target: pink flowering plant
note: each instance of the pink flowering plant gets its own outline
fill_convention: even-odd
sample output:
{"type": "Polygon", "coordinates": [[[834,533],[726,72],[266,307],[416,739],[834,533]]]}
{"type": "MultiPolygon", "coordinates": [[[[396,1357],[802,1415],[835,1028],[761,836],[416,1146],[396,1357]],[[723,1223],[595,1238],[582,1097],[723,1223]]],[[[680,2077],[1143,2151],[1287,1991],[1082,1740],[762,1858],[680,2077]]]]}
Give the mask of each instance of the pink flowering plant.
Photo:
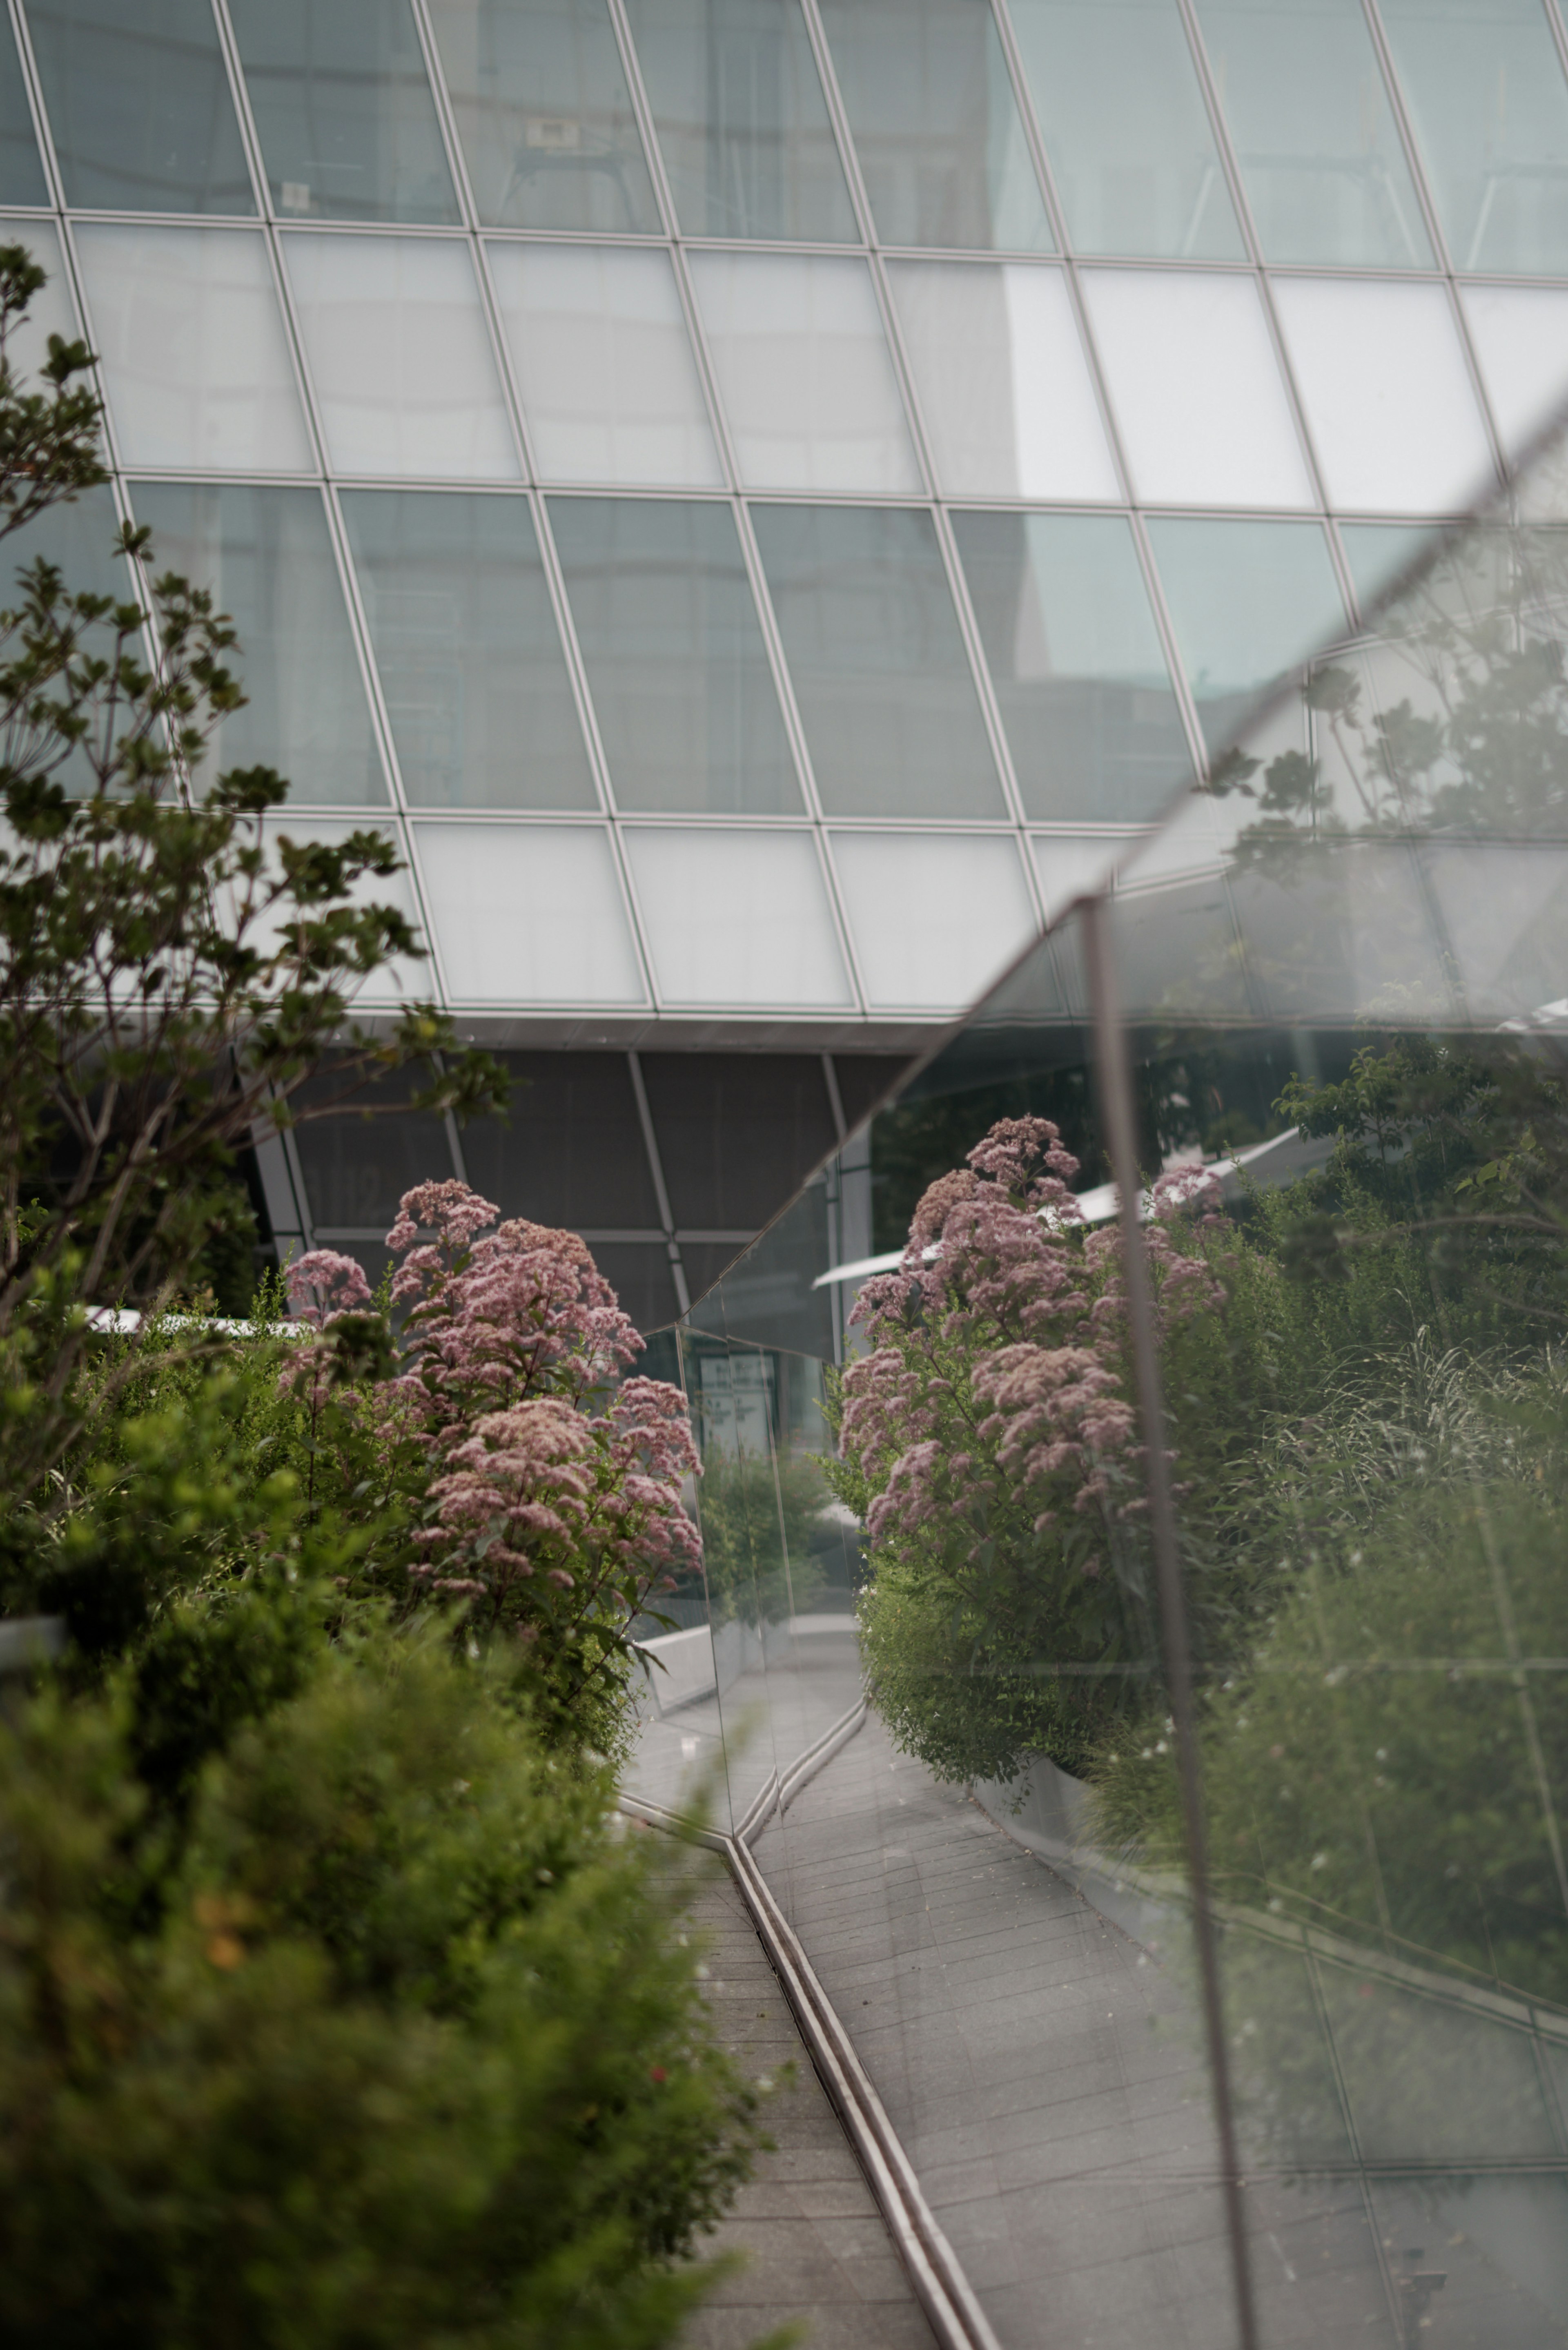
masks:
{"type": "MultiPolygon", "coordinates": [[[[1085,1224],[1068,1184],[1079,1167],[1047,1118],[1002,1119],[956,1170],[932,1184],[918,1203],[900,1267],[864,1284],[852,1316],[871,1344],[844,1372],[836,1399],[840,1458],[829,1471],[837,1492],[862,1519],[873,1576],[861,1604],[862,1636],[881,1708],[900,1743],[946,1778],[1012,1778],[1039,1752],[1078,1767],[1108,1717],[1138,1694],[1153,1643],[1143,1575],[1141,1445],[1131,1394],[1120,1228],[1085,1224]]],[[[1224,1295],[1211,1260],[1211,1201],[1188,1175],[1156,1184],[1148,1249],[1162,1332],[1218,1307],[1224,1295]]]]}
{"type": "Polygon", "coordinates": [[[561,1737],[609,1753],[622,1742],[634,1621],[701,1562],[700,1535],[681,1500],[683,1484],[701,1471],[682,1394],[666,1382],[628,1374],[645,1344],[576,1233],[509,1219],[462,1182],[426,1183],[406,1193],[387,1243],[396,1260],[385,1314],[378,1314],[360,1266],[327,1250],[310,1253],[289,1270],[289,1292],[302,1336],[281,1382],[307,1413],[315,1452],[330,1448],[346,1475],[400,1490],[406,1504],[373,1551],[370,1573],[404,1609],[433,1605],[452,1612],[472,1640],[509,1644],[542,1721],[561,1737]]]}

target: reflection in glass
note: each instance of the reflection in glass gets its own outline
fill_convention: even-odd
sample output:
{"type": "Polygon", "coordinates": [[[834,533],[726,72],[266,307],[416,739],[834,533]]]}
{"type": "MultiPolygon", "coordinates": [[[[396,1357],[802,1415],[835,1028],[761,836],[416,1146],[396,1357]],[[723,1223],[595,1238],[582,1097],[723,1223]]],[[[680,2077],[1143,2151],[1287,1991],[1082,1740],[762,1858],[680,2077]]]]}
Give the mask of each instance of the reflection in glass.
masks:
{"type": "Polygon", "coordinates": [[[1052,251],[1053,238],[988,0],[824,0],[822,14],[877,234],[884,244],[980,249],[1052,251]]]}
{"type": "Polygon", "coordinates": [[[1026,812],[1034,818],[1137,823],[1151,817],[1189,771],[1186,739],[1127,523],[1116,517],[965,513],[954,516],[955,536],[1026,812]]]}
{"type": "Polygon", "coordinates": [[[535,461],[540,479],[691,486],[718,485],[722,478],[669,255],[649,248],[494,243],[487,247],[491,271],[530,431],[535,461]]]}
{"type": "Polygon", "coordinates": [[[1210,750],[1220,750],[1248,707],[1272,681],[1301,666],[1316,646],[1345,628],[1343,607],[1324,533],[1316,524],[1260,521],[1206,521],[1156,518],[1147,525],[1178,645],[1210,750]]]}
{"type": "Polygon", "coordinates": [[[231,615],[240,640],[236,663],[247,705],[223,721],[208,758],[209,772],[256,764],[275,765],[289,780],[295,803],[380,804],[387,795],[319,492],[312,489],[138,483],[133,489],[137,519],[152,526],[157,567],[174,569],[211,588],[215,608],[231,615]]]}
{"type": "Polygon", "coordinates": [[[984,985],[1025,943],[1038,926],[1014,842],[1007,837],[878,831],[834,833],[833,850],[868,1005],[877,1008],[951,1012],[974,1000],[984,985]]]}
{"type": "Polygon", "coordinates": [[[888,273],[940,487],[950,494],[1116,501],[1120,490],[1062,272],[1048,265],[894,261],[888,273]]]}
{"type": "Polygon", "coordinates": [[[285,238],[286,255],[332,463],[345,473],[485,479],[515,478],[520,469],[469,250],[455,239],[315,235],[285,238]]]}
{"type": "Polygon", "coordinates": [[[693,283],[742,478],[748,487],[907,492],[922,487],[868,267],[863,260],[849,257],[699,252],[691,256],[693,283]]]}
{"type": "Polygon", "coordinates": [[[460,216],[410,0],[230,0],[230,11],[275,211],[286,217],[456,224],[460,216]]]}
{"type": "Polygon", "coordinates": [[[766,1007],[846,1008],[851,999],[815,843],[809,831],[630,827],[623,834],[661,999],[666,1004],[709,1008],[766,1007]]]}
{"type": "Polygon", "coordinates": [[[1438,535],[1436,527],[1407,524],[1344,524],[1340,533],[1355,596],[1363,612],[1370,611],[1376,601],[1433,543],[1438,535]]]}
{"type": "Polygon", "coordinates": [[[857,232],[799,0],[630,0],[628,12],[680,225],[687,234],[830,242],[856,242],[857,232]]]}
{"type": "Polygon", "coordinates": [[[621,808],[676,812],[770,814],[799,810],[800,794],[732,515],[726,504],[679,501],[553,498],[550,516],[613,786],[621,808]]]}
{"type": "Polygon", "coordinates": [[[0,26],[0,203],[9,205],[46,205],[49,200],[13,30],[8,20],[0,26]]]}
{"type": "Polygon", "coordinates": [[[1237,275],[1090,270],[1080,280],[1137,492],[1146,501],[1187,504],[1303,506],[1315,502],[1259,295],[1251,279],[1237,275]]]}
{"type": "Polygon", "coordinates": [[[1084,254],[1217,260],[1245,257],[1216,143],[1175,0],[1012,0],[1012,15],[1027,79],[1073,244],[1084,254]]]}
{"type": "Polygon", "coordinates": [[[407,800],[417,807],[594,808],[597,803],[527,503],[524,498],[413,492],[348,491],[343,494],[343,512],[407,800]]]}
{"type": "Polygon", "coordinates": [[[29,0],[26,16],[67,204],[140,211],[254,215],[256,206],[209,0],[29,0]]]}
{"type": "Polygon", "coordinates": [[[1568,87],[1544,12],[1535,0],[1384,0],[1381,16],[1454,267],[1555,275],[1568,270],[1568,87]]]}
{"type": "Polygon", "coordinates": [[[847,816],[1002,816],[1005,808],[931,517],[913,509],[780,506],[753,507],[753,522],[805,732],[820,798],[828,813],[847,816]]]}
{"type": "Polygon", "coordinates": [[[315,463],[264,235],[241,230],[80,224],[76,244],[91,312],[94,347],[100,356],[119,456],[132,465],[290,472],[313,471],[315,463]]]}
{"type": "Polygon", "coordinates": [[[1198,0],[1198,16],[1264,256],[1270,262],[1429,268],[1434,261],[1420,207],[1359,0],[1198,0]]]}
{"type": "Polygon", "coordinates": [[[450,995],[454,1003],[554,1005],[640,1004],[647,995],[607,835],[599,826],[518,825],[424,820],[412,827],[450,995]]]}
{"type": "Polygon", "coordinates": [[[660,224],[607,0],[431,0],[431,21],[480,222],[487,226],[658,232],[660,224]]]}

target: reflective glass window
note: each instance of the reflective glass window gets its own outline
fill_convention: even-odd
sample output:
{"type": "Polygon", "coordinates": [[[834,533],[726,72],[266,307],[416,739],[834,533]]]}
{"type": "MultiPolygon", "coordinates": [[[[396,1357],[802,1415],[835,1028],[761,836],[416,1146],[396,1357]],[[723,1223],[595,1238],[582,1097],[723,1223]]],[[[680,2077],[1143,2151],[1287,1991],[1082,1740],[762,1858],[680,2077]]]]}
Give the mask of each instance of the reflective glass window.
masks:
{"type": "MultiPolygon", "coordinates": [[[[390,840],[404,862],[400,870],[384,876],[365,871],[350,887],[348,902],[356,907],[377,905],[391,907],[404,915],[419,942],[419,951],[395,958],[369,979],[355,1000],[368,1003],[422,1003],[439,998],[441,987],[428,950],[424,917],[407,863],[408,845],[396,820],[388,815],[377,817],[373,827],[380,837],[390,840]]],[[[269,848],[280,835],[300,843],[340,846],[355,833],[368,828],[362,816],[351,819],[301,816],[291,809],[264,825],[264,844],[269,848]]],[[[410,1182],[428,1179],[431,1158],[426,1156],[425,1172],[405,1177],[392,1188],[393,1204],[410,1182]]],[[[433,1119],[430,1123],[444,1142],[444,1123],[433,1119]]],[[[362,1220],[378,1222],[384,1230],[390,1214],[362,1220]]],[[[441,1157],[439,1142],[434,1164],[443,1170],[448,1161],[441,1157]]],[[[317,1215],[327,1222],[326,1211],[317,1207],[317,1215]]],[[[307,1185],[314,1181],[306,1166],[307,1185]]],[[[362,1219],[346,1216],[345,1222],[362,1219]]]]}
{"type": "Polygon", "coordinates": [[[799,809],[800,794],[732,514],[719,503],[552,498],[550,516],[613,786],[622,809],[766,814],[799,809]]]}
{"type": "MultiPolygon", "coordinates": [[[[68,591],[102,596],[121,603],[131,594],[141,595],[144,583],[134,577],[128,562],[114,551],[119,525],[112,492],[106,484],[86,490],[78,498],[49,507],[18,530],[8,533],[0,544],[0,605],[14,605],[18,573],[42,559],[60,570],[68,591]]],[[[53,773],[67,791],[83,795],[94,788],[95,777],[86,755],[78,746],[53,773]]],[[[112,660],[115,652],[114,631],[108,624],[93,624],[83,631],[83,650],[91,658],[112,660]]]]}
{"type": "Polygon", "coordinates": [[[1412,283],[1299,277],[1276,281],[1275,303],[1331,505],[1355,510],[1419,513],[1461,510],[1494,479],[1490,448],[1444,288],[1412,283]]]}
{"type": "Polygon", "coordinates": [[[1461,297],[1494,419],[1507,452],[1516,456],[1568,400],[1568,290],[1550,287],[1470,286],[1462,288],[1461,297]]]}
{"type": "Polygon", "coordinates": [[[0,203],[10,205],[44,205],[49,201],[26,91],[9,17],[0,22],[0,203]]]}
{"type": "Polygon", "coordinates": [[[508,1122],[478,1118],[462,1128],[462,1149],[470,1180],[483,1197],[496,1201],[506,1218],[522,1215],[546,1225],[659,1231],[661,1225],[627,1055],[622,1053],[545,1051],[501,1055],[514,1081],[508,1122]]]}
{"type": "Polygon", "coordinates": [[[979,249],[1051,250],[1054,242],[988,0],[824,0],[822,14],[877,234],[887,244],[979,249]]]}
{"type": "Polygon", "coordinates": [[[407,800],[420,807],[595,808],[597,802],[527,501],[521,497],[454,493],[360,490],[343,493],[344,515],[407,800]]]}
{"type": "Polygon", "coordinates": [[[210,0],[28,0],[26,15],[67,203],[83,206],[179,213],[252,214],[256,207],[210,0]]]}
{"type": "Polygon", "coordinates": [[[1091,834],[1033,836],[1031,843],[1047,922],[1054,921],[1074,899],[1101,886],[1118,858],[1128,847],[1128,837],[1107,832],[1091,834]]]}
{"type": "Polygon", "coordinates": [[[911,509],[769,505],[753,508],[755,528],[824,807],[843,816],[1003,816],[1005,807],[931,516],[911,509]]]}
{"type": "Polygon", "coordinates": [[[1037,925],[1016,844],[1009,837],[879,831],[833,835],[833,851],[868,1005],[877,1009],[956,1010],[974,1001],[987,983],[1025,944],[1037,925]]]}
{"type": "Polygon", "coordinates": [[[702,320],[742,480],[750,487],[909,492],[922,486],[867,264],[858,258],[733,253],[693,253],[691,268],[702,320]]]}
{"type": "Polygon", "coordinates": [[[1186,739],[1128,525],[1120,517],[968,513],[954,515],[955,536],[1025,809],[1032,817],[1052,820],[1141,821],[1152,816],[1190,769],[1186,739]]]}
{"type": "Polygon", "coordinates": [[[265,236],[238,229],[80,224],[77,247],[120,457],[131,465],[296,472],[315,469],[265,236]]]}
{"type": "Polygon", "coordinates": [[[857,226],[799,0],[630,0],[628,12],[680,225],[687,234],[837,242],[857,241],[857,226]]]}
{"type": "MultiPolygon", "coordinates": [[[[384,1232],[396,1217],[401,1193],[417,1184],[446,1177],[452,1165],[444,1119],[429,1112],[416,1113],[405,1106],[429,1078],[425,1070],[403,1069],[378,1077],[367,1090],[367,1099],[378,1106],[375,1118],[332,1115],[303,1119],[294,1131],[312,1219],[317,1228],[384,1232]]],[[[296,1098],[300,1107],[333,1100],[343,1081],[331,1068],[302,1086],[296,1098]]],[[[367,1265],[375,1263],[371,1252],[360,1248],[352,1252],[367,1265]]]]}
{"type": "Polygon", "coordinates": [[[808,831],[629,827],[623,835],[661,998],[667,1005],[844,1007],[851,998],[814,840],[808,831]]]}
{"type": "Polygon", "coordinates": [[[898,261],[889,265],[889,276],[940,488],[953,495],[1119,500],[1119,484],[1063,275],[1049,265],[898,261]]]}
{"type": "Polygon", "coordinates": [[[535,464],[542,480],[690,486],[717,485],[722,477],[669,254],[646,247],[498,243],[488,247],[493,283],[529,427],[535,464]]]}
{"type": "Polygon", "coordinates": [[[423,822],[412,826],[433,929],[440,944],[449,995],[453,1003],[584,1004],[643,1003],[646,994],[608,837],[601,827],[423,822]]]}
{"type": "Polygon", "coordinates": [[[1568,93],[1557,49],[1539,0],[1383,0],[1383,21],[1453,264],[1458,269],[1553,274],[1568,273],[1568,93]]]}
{"type": "Polygon", "coordinates": [[[284,239],[287,264],[332,462],[346,473],[462,478],[514,478],[520,471],[469,249],[453,239],[306,235],[284,239]]]}
{"type": "Polygon", "coordinates": [[[6,336],[6,357],[18,381],[37,374],[47,359],[49,334],[57,333],[69,342],[82,333],[66,272],[58,228],[48,219],[10,224],[6,238],[14,233],[46,275],[46,284],[30,299],[25,318],[11,325],[6,336]]]}
{"type": "Polygon", "coordinates": [[[1434,544],[1439,534],[1434,527],[1407,524],[1345,524],[1340,529],[1353,585],[1363,616],[1369,612],[1376,599],[1434,544]]]}
{"type": "Polygon", "coordinates": [[[455,224],[460,216],[410,0],[230,0],[230,10],[275,211],[286,217],[455,224]]]}
{"type": "Polygon", "coordinates": [[[1137,496],[1154,503],[1302,506],[1315,501],[1257,288],[1249,276],[1090,270],[1082,276],[1085,296],[1137,496]]]}
{"type": "Polygon", "coordinates": [[[1176,0],[1012,0],[1012,16],[1027,80],[1073,244],[1080,253],[1147,257],[1243,258],[1244,247],[1176,0]]]}
{"type": "Polygon", "coordinates": [[[1155,518],[1147,526],[1179,651],[1210,749],[1220,748],[1256,696],[1347,626],[1323,528],[1311,523],[1155,518]]]}
{"type": "Polygon", "coordinates": [[[1199,21],[1263,254],[1275,262],[1430,267],[1430,243],[1360,0],[1197,0],[1199,21]]]}
{"type": "Polygon", "coordinates": [[[216,608],[231,614],[240,642],[232,661],[248,700],[245,707],[223,720],[206,764],[209,775],[232,767],[273,764],[288,779],[295,802],[339,804],[381,804],[388,797],[319,491],[309,488],[138,482],[133,491],[137,520],[152,527],[156,569],[171,568],[211,589],[216,608]]]}
{"type": "Polygon", "coordinates": [[[431,0],[431,16],[479,218],[486,225],[656,233],[661,225],[607,0],[431,0]]]}
{"type": "Polygon", "coordinates": [[[757,1230],[834,1147],[836,1131],[819,1055],[657,1052],[641,1055],[641,1071],[674,1223],[679,1231],[757,1230]]]}

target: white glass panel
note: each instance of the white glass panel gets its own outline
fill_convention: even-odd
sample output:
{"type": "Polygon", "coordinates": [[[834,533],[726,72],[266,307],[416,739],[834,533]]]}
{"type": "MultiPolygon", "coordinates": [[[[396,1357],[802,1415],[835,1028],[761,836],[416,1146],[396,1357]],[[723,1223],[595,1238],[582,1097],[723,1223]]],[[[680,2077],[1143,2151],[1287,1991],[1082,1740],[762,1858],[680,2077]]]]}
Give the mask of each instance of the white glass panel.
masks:
{"type": "Polygon", "coordinates": [[[922,487],[867,266],[848,257],[699,253],[691,257],[694,282],[743,482],[749,487],[901,492],[922,487]]]}
{"type": "MultiPolygon", "coordinates": [[[[263,835],[269,845],[281,834],[303,846],[314,843],[340,844],[356,830],[372,829],[393,841],[400,856],[406,857],[406,846],[393,819],[384,816],[349,820],[304,817],[288,814],[266,819],[263,835]]],[[[399,958],[370,980],[357,1001],[363,1003],[421,1002],[439,1000],[440,990],[433,962],[428,955],[399,958]]],[[[360,907],[370,904],[392,907],[402,913],[422,941],[425,928],[407,866],[390,876],[367,874],[351,889],[351,903],[360,907]]],[[[265,928],[258,923],[249,938],[263,951],[278,933],[278,924],[265,928]]]]}
{"type": "Polygon", "coordinates": [[[10,328],[5,353],[24,389],[47,360],[49,334],[57,332],[67,343],[81,335],[65,268],[58,233],[52,222],[33,220],[15,225],[32,257],[47,273],[47,284],[31,297],[25,321],[10,328]]]}
{"type": "Polygon", "coordinates": [[[1274,292],[1283,333],[1331,505],[1344,509],[1421,514],[1459,510],[1493,478],[1489,443],[1444,289],[1413,283],[1293,278],[1275,281],[1274,292]]]}
{"type": "Polygon", "coordinates": [[[1568,400],[1568,291],[1548,287],[1472,286],[1463,288],[1462,298],[1493,414],[1507,452],[1515,456],[1568,400]]]}
{"type": "Polygon", "coordinates": [[[77,244],[120,456],[130,465],[275,471],[308,471],[315,465],[263,236],[241,229],[82,225],[77,229],[77,244]]]}
{"type": "Polygon", "coordinates": [[[1016,846],[1010,837],[898,833],[839,833],[833,836],[833,850],[870,1006],[956,1012],[969,1004],[1033,934],[1036,924],[1016,846]]]}
{"type": "Polygon", "coordinates": [[[629,827],[624,833],[661,996],[670,1005],[844,1007],[851,999],[813,839],[806,832],[629,827]]]}
{"type": "Polygon", "coordinates": [[[456,478],[515,478],[520,470],[469,253],[460,242],[442,238],[296,234],[283,240],[333,465],[351,473],[456,478]]]}
{"type": "Polygon", "coordinates": [[[1076,897],[1100,889],[1120,858],[1132,850],[1135,837],[1106,832],[1075,836],[1036,836],[1031,840],[1048,921],[1054,921],[1076,897]]]}
{"type": "Polygon", "coordinates": [[[1064,279],[1056,268],[937,262],[891,264],[891,281],[941,488],[950,494],[1061,499],[1118,500],[1120,491],[1064,279]]]}
{"type": "Polygon", "coordinates": [[[547,481],[704,486],[720,484],[722,478],[670,259],[664,252],[635,248],[492,244],[489,257],[504,329],[517,374],[539,476],[547,481]]]}
{"type": "Polygon", "coordinates": [[[451,999],[455,1003],[623,1003],[647,1000],[607,837],[599,827],[431,823],[413,827],[451,999]]]}
{"type": "Polygon", "coordinates": [[[1251,279],[1236,276],[1086,271],[1082,283],[1138,497],[1153,503],[1303,506],[1314,500],[1258,294],[1251,279]]]}

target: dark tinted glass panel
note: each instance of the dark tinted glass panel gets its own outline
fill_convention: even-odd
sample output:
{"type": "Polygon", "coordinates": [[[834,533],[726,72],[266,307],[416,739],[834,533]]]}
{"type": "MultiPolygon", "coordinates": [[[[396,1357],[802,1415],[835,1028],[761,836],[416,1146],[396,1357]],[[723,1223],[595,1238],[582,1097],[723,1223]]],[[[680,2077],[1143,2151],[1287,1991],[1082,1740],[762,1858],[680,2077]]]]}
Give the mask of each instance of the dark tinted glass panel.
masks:
{"type": "Polygon", "coordinates": [[[545,228],[658,231],[660,224],[618,44],[604,0],[432,0],[431,17],[479,216],[485,224],[545,228]]]}
{"type": "Polygon", "coordinates": [[[981,249],[1050,250],[1053,239],[988,0],[826,0],[822,12],[877,233],[883,243],[981,249]]]}
{"type": "Polygon", "coordinates": [[[972,514],[955,516],[955,533],[1026,810],[1034,817],[1141,820],[1152,815],[1189,771],[1186,739],[1127,525],[1117,518],[972,514]]]}
{"type": "Polygon", "coordinates": [[[0,20],[0,203],[21,205],[41,205],[49,202],[28,102],[10,22],[0,20]]]}
{"type": "Polygon", "coordinates": [[[622,809],[766,814],[799,810],[799,791],[732,515],[721,504],[659,500],[552,499],[550,515],[617,799],[622,809]]]}
{"type": "Polygon", "coordinates": [[[819,1058],[805,1056],[649,1054],[642,1056],[642,1068],[672,1213],[678,1229],[755,1231],[778,1211],[816,1161],[832,1148],[836,1135],[819,1058]]]}
{"type": "Polygon", "coordinates": [[[623,1054],[541,1053],[504,1055],[514,1080],[508,1125],[477,1120],[462,1129],[462,1142],[470,1181],[504,1214],[569,1228],[659,1230],[660,1220],[627,1058],[623,1054]]]}
{"type": "Polygon", "coordinates": [[[289,780],[296,802],[354,805],[383,803],[388,795],[320,494],[311,489],[139,483],[133,490],[138,519],[153,527],[157,562],[210,588],[219,608],[231,614],[240,639],[232,662],[248,697],[246,707],[223,721],[209,754],[208,773],[260,764],[275,766],[289,780]]]}
{"type": "Polygon", "coordinates": [[[435,493],[349,492],[343,507],[407,798],[413,806],[593,807],[597,800],[528,506],[525,500],[435,493]]]}
{"type": "Polygon", "coordinates": [[[628,15],[681,227],[691,234],[853,242],[857,232],[799,0],[630,0],[628,15]]]}
{"type": "MultiPolygon", "coordinates": [[[[663,1243],[595,1243],[591,1250],[598,1269],[616,1292],[621,1306],[641,1332],[670,1326],[679,1310],[668,1248],[663,1243]]],[[[634,1369],[647,1375],[669,1378],[673,1374],[671,1365],[639,1358],[634,1369]]]]}
{"type": "Polygon", "coordinates": [[[253,213],[254,200],[209,0],[30,0],[27,17],[67,203],[82,206],[199,213],[253,213]]]}
{"type": "Polygon", "coordinates": [[[846,1121],[852,1130],[873,1105],[891,1086],[908,1063],[904,1058],[841,1054],[834,1055],[834,1066],[846,1121]]]}
{"type": "Polygon", "coordinates": [[[275,206],[286,217],[453,223],[460,217],[410,0],[231,0],[231,11],[275,206]]]}
{"type": "MultiPolygon", "coordinates": [[[[377,1233],[391,1227],[403,1192],[421,1183],[451,1179],[453,1170],[445,1120],[402,1108],[421,1082],[404,1071],[354,1094],[355,1109],[306,1119],[295,1131],[313,1223],[323,1228],[359,1227],[377,1233]],[[365,1116],[365,1106],[373,1106],[375,1115],[365,1116]]],[[[343,1082],[326,1073],[301,1088],[296,1102],[301,1109],[320,1108],[343,1090],[343,1082]]]]}
{"type": "Polygon", "coordinates": [[[757,536],[805,728],[819,793],[829,813],[842,815],[1002,815],[1004,806],[932,521],[914,510],[781,506],[753,508],[757,536]]]}

